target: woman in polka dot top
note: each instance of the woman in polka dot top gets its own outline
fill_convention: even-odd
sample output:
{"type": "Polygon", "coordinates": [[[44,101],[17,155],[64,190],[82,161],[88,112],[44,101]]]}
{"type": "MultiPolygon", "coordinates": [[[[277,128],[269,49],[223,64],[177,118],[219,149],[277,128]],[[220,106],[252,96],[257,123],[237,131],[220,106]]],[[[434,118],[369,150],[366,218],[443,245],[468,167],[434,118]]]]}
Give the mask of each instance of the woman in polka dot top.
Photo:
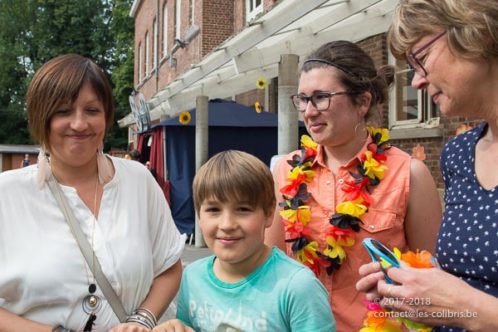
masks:
{"type": "Polygon", "coordinates": [[[483,123],[475,128],[454,138],[445,147],[441,157],[441,167],[445,184],[445,211],[437,242],[437,257],[442,269],[414,269],[410,268],[390,269],[388,274],[397,284],[391,285],[385,283],[378,264],[370,263],[359,268],[363,277],[357,284],[358,290],[367,291],[369,299],[386,297],[381,303],[396,311],[403,311],[412,320],[435,326],[434,331],[498,331],[498,174],[496,168],[498,158],[498,1],[492,0],[401,0],[394,14],[394,21],[389,33],[391,51],[396,57],[407,61],[414,71],[412,87],[426,90],[445,116],[457,116],[484,119],[483,123]]]}

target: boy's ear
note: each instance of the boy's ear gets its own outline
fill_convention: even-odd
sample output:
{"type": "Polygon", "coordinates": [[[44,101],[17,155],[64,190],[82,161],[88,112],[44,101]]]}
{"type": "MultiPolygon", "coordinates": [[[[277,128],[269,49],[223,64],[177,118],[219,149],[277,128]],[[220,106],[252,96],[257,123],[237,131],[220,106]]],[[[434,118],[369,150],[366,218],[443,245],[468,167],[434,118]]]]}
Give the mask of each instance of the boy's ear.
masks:
{"type": "Polygon", "coordinates": [[[275,206],[274,206],[268,211],[268,215],[266,217],[265,224],[265,228],[269,228],[272,224],[274,219],[275,210],[275,206]]]}

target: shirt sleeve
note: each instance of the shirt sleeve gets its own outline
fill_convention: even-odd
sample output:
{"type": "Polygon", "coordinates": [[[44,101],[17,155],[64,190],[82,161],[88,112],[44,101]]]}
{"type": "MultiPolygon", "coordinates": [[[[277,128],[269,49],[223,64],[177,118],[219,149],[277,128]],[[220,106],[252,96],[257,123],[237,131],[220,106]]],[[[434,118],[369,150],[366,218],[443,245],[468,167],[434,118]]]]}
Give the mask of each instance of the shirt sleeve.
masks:
{"type": "Polygon", "coordinates": [[[289,283],[289,295],[288,310],[290,326],[290,331],[329,332],[336,332],[336,326],[328,298],[327,291],[317,278],[313,274],[310,270],[303,268],[296,273],[289,283]]]}

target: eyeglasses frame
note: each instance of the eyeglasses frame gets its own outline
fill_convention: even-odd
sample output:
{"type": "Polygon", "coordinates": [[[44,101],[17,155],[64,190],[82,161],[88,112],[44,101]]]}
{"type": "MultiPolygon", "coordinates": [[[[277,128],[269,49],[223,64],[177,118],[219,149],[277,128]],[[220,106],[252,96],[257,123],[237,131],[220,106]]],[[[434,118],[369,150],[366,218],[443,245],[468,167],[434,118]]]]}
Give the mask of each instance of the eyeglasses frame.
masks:
{"type": "Polygon", "coordinates": [[[416,67],[410,63],[410,61],[414,63],[417,67],[422,69],[423,73],[424,74],[420,76],[426,77],[428,75],[427,71],[424,66],[416,56],[433,45],[433,44],[447,33],[447,31],[445,30],[437,35],[432,39],[414,52],[409,52],[408,55],[408,63],[411,67],[413,71],[414,71],[420,75],[421,73],[417,71],[416,67]]]}
{"type": "Polygon", "coordinates": [[[323,112],[327,111],[330,106],[330,102],[332,97],[339,95],[352,94],[348,91],[328,92],[324,91],[320,91],[320,92],[314,94],[310,96],[300,96],[299,94],[291,95],[290,97],[295,108],[301,113],[305,113],[308,104],[309,104],[310,101],[312,104],[318,112],[323,112]],[[316,104],[315,104],[312,99],[316,94],[328,95],[328,105],[325,109],[321,110],[318,109],[316,104]],[[306,101],[306,107],[302,110],[300,110],[294,101],[294,98],[298,97],[299,95],[301,99],[302,99],[306,101]]]}

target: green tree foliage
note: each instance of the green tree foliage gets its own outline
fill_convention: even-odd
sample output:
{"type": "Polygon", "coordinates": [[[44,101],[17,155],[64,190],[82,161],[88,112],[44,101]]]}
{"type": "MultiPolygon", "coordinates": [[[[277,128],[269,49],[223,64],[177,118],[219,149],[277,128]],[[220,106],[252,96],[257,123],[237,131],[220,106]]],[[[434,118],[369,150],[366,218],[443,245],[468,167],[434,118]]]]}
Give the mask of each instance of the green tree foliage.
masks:
{"type": "Polygon", "coordinates": [[[27,59],[21,55],[24,54],[24,40],[26,36],[23,26],[24,22],[27,22],[29,13],[27,3],[13,0],[9,1],[5,0],[0,0],[0,143],[29,143],[29,135],[27,132],[27,122],[24,110],[24,98],[27,85],[26,80],[28,76],[27,67],[27,59]]]}
{"type": "MultiPolygon", "coordinates": [[[[114,93],[116,104],[116,120],[123,118],[130,112],[129,97],[133,90],[134,52],[134,21],[129,15],[133,0],[114,0],[112,3],[112,17],[109,25],[115,48],[113,54],[112,61],[113,65],[111,78],[114,85],[114,93]]],[[[107,136],[106,147],[120,147],[126,150],[128,141],[127,135],[128,133],[126,128],[121,128],[115,123],[111,131],[107,136]]]]}
{"type": "MultiPolygon", "coordinates": [[[[25,97],[26,89],[33,74],[43,63],[57,55],[67,53],[77,53],[91,58],[107,72],[113,84],[118,112],[117,119],[129,112],[124,107],[133,86],[133,21],[128,15],[133,0],[0,0],[0,143],[23,144],[32,143],[29,138],[25,107],[25,97]]],[[[126,148],[127,140],[125,129],[120,129],[115,123],[105,147],[126,148]]]]}

